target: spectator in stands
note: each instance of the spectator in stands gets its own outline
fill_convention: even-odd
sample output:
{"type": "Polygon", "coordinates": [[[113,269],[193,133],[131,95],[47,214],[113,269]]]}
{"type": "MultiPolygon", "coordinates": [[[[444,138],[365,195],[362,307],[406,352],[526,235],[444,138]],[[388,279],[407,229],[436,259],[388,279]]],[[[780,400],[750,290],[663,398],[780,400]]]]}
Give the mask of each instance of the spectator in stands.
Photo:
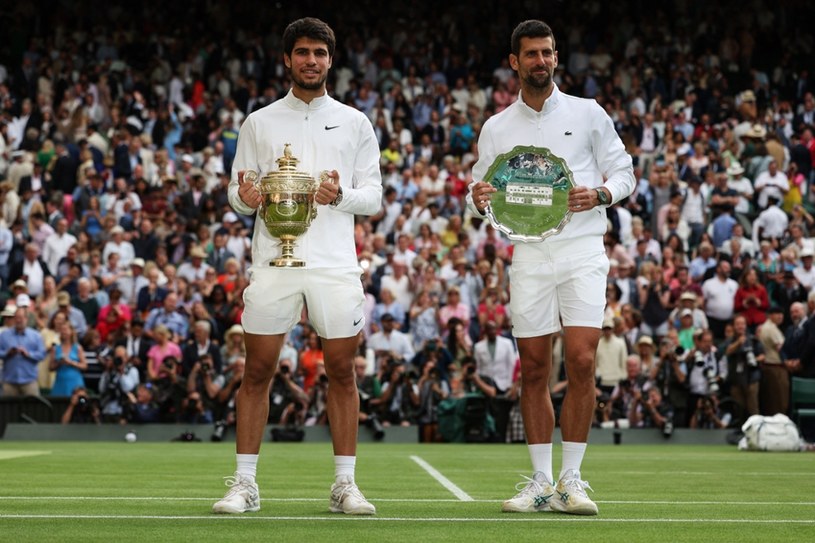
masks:
{"type": "Polygon", "coordinates": [[[245,359],[244,329],[240,324],[235,324],[226,331],[224,344],[221,349],[221,360],[227,366],[232,364],[238,359],[245,359]]]}
{"type": "Polygon", "coordinates": [[[13,327],[0,332],[0,358],[3,362],[2,374],[3,396],[40,396],[37,380],[37,365],[46,357],[46,352],[42,338],[37,331],[27,326],[27,316],[26,309],[18,306],[13,319],[13,327]]]}
{"type": "Polygon", "coordinates": [[[85,384],[83,373],[89,368],[85,357],[84,350],[77,340],[77,335],[70,322],[65,321],[60,327],[58,341],[49,351],[49,369],[56,372],[56,377],[51,390],[51,396],[70,396],[78,387],[84,390],[85,384]]]}
{"type": "Polygon", "coordinates": [[[165,297],[161,306],[150,311],[145,322],[145,329],[149,335],[154,335],[158,326],[163,326],[169,330],[172,334],[173,341],[178,342],[183,341],[187,336],[189,325],[188,319],[177,310],[179,298],[177,293],[173,292],[169,292],[165,297]]]}
{"type": "Polygon", "coordinates": [[[497,322],[489,319],[485,324],[485,334],[483,339],[475,344],[473,356],[478,373],[491,379],[496,389],[496,394],[501,395],[506,393],[512,385],[513,377],[517,356],[513,341],[500,335],[497,322]]]}
{"type": "Polygon", "coordinates": [[[711,330],[714,334],[714,338],[719,339],[724,338],[724,327],[733,317],[735,296],[739,284],[730,277],[731,266],[729,261],[722,259],[716,267],[716,275],[703,283],[702,287],[706,313],[711,330]]]}
{"type": "Polygon", "coordinates": [[[177,364],[182,357],[181,349],[175,342],[171,340],[171,334],[169,329],[163,325],[158,325],[154,330],[154,339],[156,342],[149,350],[147,354],[148,359],[147,364],[147,376],[150,381],[155,381],[171,374],[180,374],[180,369],[177,364]]]}
{"type": "Polygon", "coordinates": [[[735,293],[734,302],[734,311],[743,315],[746,319],[748,327],[753,334],[759,326],[765,322],[770,304],[766,288],[760,283],[758,272],[754,269],[750,268],[743,272],[739,282],[739,287],[735,293]]]}
{"type": "Polygon", "coordinates": [[[409,336],[396,329],[396,323],[394,318],[390,313],[385,313],[381,319],[382,329],[369,337],[367,343],[368,347],[374,350],[376,358],[376,364],[377,370],[384,363],[389,360],[393,360],[401,363],[411,360],[415,354],[413,346],[409,336]]]}
{"type": "Polygon", "coordinates": [[[38,296],[42,293],[44,277],[51,274],[47,265],[44,260],[40,257],[41,252],[39,247],[34,243],[25,244],[24,257],[21,261],[12,264],[8,279],[13,283],[20,279],[24,280],[27,294],[34,297],[38,296]]]}
{"type": "Polygon", "coordinates": [[[96,328],[99,333],[102,342],[107,342],[109,336],[115,336],[126,324],[132,320],[132,315],[130,307],[123,301],[121,290],[115,286],[110,292],[110,303],[100,309],[96,328]]]}
{"type": "Polygon", "coordinates": [[[182,353],[182,375],[188,376],[196,362],[200,362],[203,356],[209,356],[212,364],[215,375],[219,375],[223,370],[223,365],[221,356],[220,347],[217,343],[211,340],[212,324],[206,320],[197,320],[193,327],[192,338],[185,342],[182,353]]]}
{"type": "Polygon", "coordinates": [[[595,376],[599,383],[599,388],[608,395],[621,379],[625,379],[627,350],[624,340],[613,333],[614,324],[613,318],[606,318],[602,324],[602,334],[597,346],[595,369],[595,376]]]}

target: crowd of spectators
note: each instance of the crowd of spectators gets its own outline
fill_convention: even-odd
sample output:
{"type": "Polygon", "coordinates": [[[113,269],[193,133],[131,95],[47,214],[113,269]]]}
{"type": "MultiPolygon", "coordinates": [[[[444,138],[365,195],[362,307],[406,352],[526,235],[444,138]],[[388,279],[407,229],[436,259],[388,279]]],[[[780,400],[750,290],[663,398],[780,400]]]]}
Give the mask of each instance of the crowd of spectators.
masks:
{"type": "MultiPolygon", "coordinates": [[[[812,78],[813,34],[796,22],[813,15],[813,7],[764,2],[687,3],[558,3],[551,13],[478,1],[429,6],[419,3],[391,6],[362,2],[359,9],[343,10],[329,2],[312,11],[334,26],[339,40],[328,87],[333,97],[367,113],[380,144],[384,197],[380,213],[356,221],[356,243],[367,299],[365,330],[356,367],[365,423],[419,425],[424,439],[435,440],[450,400],[474,396],[516,402],[520,389],[509,307],[512,244],[464,205],[482,122],[517,99],[518,82],[506,59],[513,23],[530,16],[543,17],[558,31],[559,64],[554,80],[564,92],[597,100],[607,110],[633,159],[639,187],[629,199],[608,209],[607,253],[611,262],[606,322],[598,353],[598,425],[725,427],[749,414],[787,411],[790,374],[815,376],[815,242],[815,192],[815,82],[812,78]]],[[[188,6],[147,2],[135,18],[123,2],[86,3],[38,11],[38,2],[21,4],[1,17],[11,32],[0,53],[0,272],[5,304],[0,342],[4,396],[47,393],[72,397],[65,420],[231,422],[244,365],[241,320],[253,221],[230,210],[226,194],[238,132],[245,116],[286,94],[289,85],[280,50],[281,29],[303,9],[215,1],[188,6]]],[[[324,424],[326,385],[319,339],[304,316],[287,341],[272,391],[270,421],[324,424]]],[[[520,440],[517,404],[504,416],[507,440],[520,440]]],[[[556,395],[567,385],[559,372],[552,381],[556,395]]]]}

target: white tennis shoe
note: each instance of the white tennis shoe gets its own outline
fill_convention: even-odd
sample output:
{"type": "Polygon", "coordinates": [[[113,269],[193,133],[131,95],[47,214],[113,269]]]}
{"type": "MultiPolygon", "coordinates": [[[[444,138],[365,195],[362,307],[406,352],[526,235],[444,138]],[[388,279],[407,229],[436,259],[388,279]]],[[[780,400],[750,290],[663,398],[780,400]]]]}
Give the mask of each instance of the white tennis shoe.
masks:
{"type": "Polygon", "coordinates": [[[544,512],[551,511],[551,502],[555,495],[555,489],[542,472],[535,472],[532,478],[521,476],[526,480],[516,484],[516,490],[520,491],[514,497],[503,502],[502,509],[503,512],[516,512],[525,513],[544,512]]]}
{"type": "Polygon", "coordinates": [[[581,480],[579,471],[575,470],[569,470],[560,479],[555,487],[555,491],[556,495],[551,502],[553,510],[570,514],[581,515],[598,515],[598,507],[586,494],[585,489],[593,490],[586,481],[581,480]]]}
{"type": "Polygon", "coordinates": [[[342,513],[352,515],[374,515],[376,512],[374,505],[367,501],[351,477],[346,476],[338,478],[331,488],[330,505],[329,509],[333,513],[342,513]]]}
{"type": "Polygon", "coordinates": [[[256,512],[260,510],[260,500],[258,487],[256,483],[236,472],[234,476],[225,478],[226,484],[229,488],[224,498],[214,504],[212,510],[213,513],[224,514],[237,514],[247,512],[256,512]]]}

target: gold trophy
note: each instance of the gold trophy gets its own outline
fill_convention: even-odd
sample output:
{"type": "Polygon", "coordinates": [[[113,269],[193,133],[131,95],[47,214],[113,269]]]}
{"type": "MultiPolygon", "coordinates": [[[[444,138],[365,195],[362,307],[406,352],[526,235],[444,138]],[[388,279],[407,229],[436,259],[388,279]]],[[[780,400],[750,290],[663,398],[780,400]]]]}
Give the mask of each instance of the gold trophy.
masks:
{"type": "Polygon", "coordinates": [[[305,266],[305,261],[294,257],[295,239],[304,234],[317,214],[316,204],[314,200],[319,185],[317,181],[307,173],[295,170],[299,160],[293,156],[289,144],[285,144],[283,157],[277,158],[278,170],[270,172],[260,179],[257,172],[248,169],[243,178],[257,187],[262,197],[259,213],[268,232],[281,241],[281,256],[270,262],[271,266],[296,268],[305,266]]]}

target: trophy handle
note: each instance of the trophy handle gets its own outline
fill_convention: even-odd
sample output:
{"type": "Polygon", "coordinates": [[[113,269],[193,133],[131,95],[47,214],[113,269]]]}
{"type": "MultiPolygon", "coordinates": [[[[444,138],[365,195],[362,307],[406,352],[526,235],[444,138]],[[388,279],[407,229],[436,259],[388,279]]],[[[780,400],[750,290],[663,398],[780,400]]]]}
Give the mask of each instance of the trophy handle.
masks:
{"type": "Polygon", "coordinates": [[[251,169],[244,172],[244,181],[252,183],[255,187],[259,188],[259,173],[251,169]]]}

